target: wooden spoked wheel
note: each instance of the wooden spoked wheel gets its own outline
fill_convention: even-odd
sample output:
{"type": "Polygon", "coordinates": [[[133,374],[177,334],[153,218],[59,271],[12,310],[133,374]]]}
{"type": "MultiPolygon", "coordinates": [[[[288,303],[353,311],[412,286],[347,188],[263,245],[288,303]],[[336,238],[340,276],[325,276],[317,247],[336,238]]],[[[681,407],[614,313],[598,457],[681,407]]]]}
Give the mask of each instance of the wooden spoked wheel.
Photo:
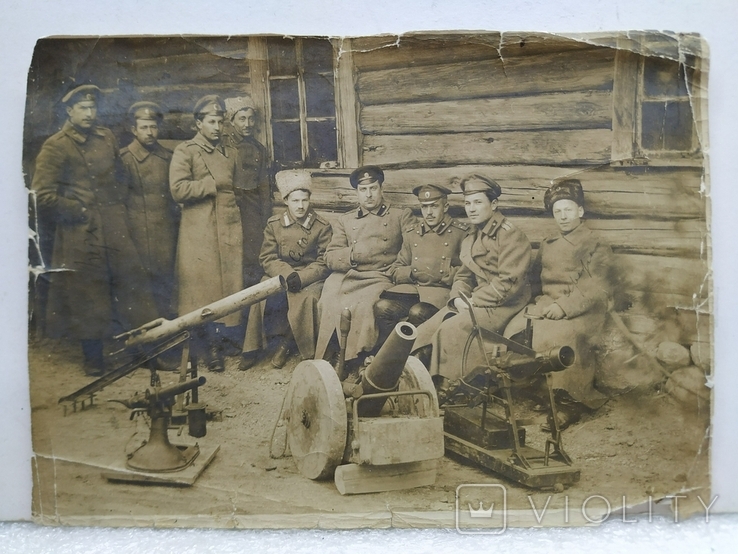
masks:
{"type": "Polygon", "coordinates": [[[424,395],[402,396],[389,399],[382,411],[382,415],[400,416],[405,415],[423,417],[434,417],[439,415],[438,402],[435,387],[428,371],[420,360],[411,355],[407,360],[398,385],[398,391],[419,390],[428,391],[432,397],[432,402],[424,395]]]}
{"type": "Polygon", "coordinates": [[[307,360],[300,363],[293,373],[291,386],[292,394],[287,411],[287,437],[291,453],[301,474],[310,479],[324,479],[332,477],[335,469],[342,461],[347,438],[347,416],[341,384],[332,366],[324,360],[307,360]]]}

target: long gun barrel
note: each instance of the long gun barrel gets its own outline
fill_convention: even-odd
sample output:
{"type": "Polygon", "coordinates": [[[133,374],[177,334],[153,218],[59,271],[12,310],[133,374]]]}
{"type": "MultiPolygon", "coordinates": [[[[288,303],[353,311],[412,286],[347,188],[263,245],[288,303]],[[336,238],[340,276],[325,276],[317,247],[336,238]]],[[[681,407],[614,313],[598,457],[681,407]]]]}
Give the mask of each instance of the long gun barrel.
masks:
{"type": "Polygon", "coordinates": [[[143,345],[162,340],[202,324],[220,319],[232,313],[250,306],[264,300],[270,296],[286,289],[285,279],[281,276],[276,276],[253,286],[245,289],[172,320],[161,318],[148,323],[138,328],[114,337],[115,339],[124,341],[124,349],[139,345],[143,345]]]}

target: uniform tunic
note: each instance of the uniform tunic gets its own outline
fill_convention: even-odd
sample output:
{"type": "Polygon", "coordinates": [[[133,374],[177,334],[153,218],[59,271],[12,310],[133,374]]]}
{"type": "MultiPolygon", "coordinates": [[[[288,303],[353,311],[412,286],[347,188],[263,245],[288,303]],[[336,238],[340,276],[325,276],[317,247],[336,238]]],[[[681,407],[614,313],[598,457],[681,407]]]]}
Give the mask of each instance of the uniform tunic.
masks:
{"type": "MultiPolygon", "coordinates": [[[[318,327],[320,319],[318,304],[324,281],[329,272],[324,259],[326,249],[331,240],[332,232],[330,224],[311,209],[302,222],[295,221],[286,210],[282,215],[272,217],[267,221],[260,257],[261,264],[268,279],[280,275],[285,278],[295,271],[300,278],[301,290],[286,293],[288,306],[287,317],[301,355],[305,359],[313,359],[318,327]]],[[[264,314],[266,300],[251,307],[243,352],[252,352],[261,349],[267,344],[264,329],[264,314]]]]}
{"type": "MultiPolygon", "coordinates": [[[[449,305],[420,327],[415,345],[416,349],[429,343],[433,345],[430,374],[440,374],[450,379],[461,377],[461,363],[464,345],[472,329],[471,318],[467,310],[459,313],[452,307],[452,301],[463,293],[471,299],[477,321],[482,328],[500,333],[512,318],[526,305],[532,294],[527,275],[531,260],[531,250],[529,241],[524,233],[507,220],[501,213],[496,212],[483,228],[475,228],[461,243],[460,259],[463,265],[456,273],[449,297],[449,305]]],[[[472,368],[480,363],[481,357],[475,342],[469,354],[468,366],[472,368]]]]}
{"type": "Polygon", "coordinates": [[[374,347],[378,336],[373,311],[373,306],[383,291],[393,286],[388,270],[397,257],[402,245],[402,230],[410,226],[415,220],[410,210],[406,208],[393,208],[385,201],[378,209],[372,212],[359,208],[340,216],[334,226],[332,239],[326,251],[326,265],[334,272],[326,280],[320,302],[321,320],[316,349],[316,357],[323,357],[332,335],[338,329],[342,310],[347,307],[352,311],[352,323],[346,346],[346,360],[353,360],[363,351],[369,351],[374,347]]]}
{"type": "Polygon", "coordinates": [[[470,226],[447,215],[433,230],[425,221],[418,221],[407,228],[403,234],[403,245],[390,270],[393,280],[398,286],[387,291],[406,292],[409,285],[413,287],[419,296],[420,301],[429,303],[440,309],[446,304],[454,278],[461,265],[459,256],[461,243],[468,233],[470,226]]]}
{"type": "Polygon", "coordinates": [[[177,312],[172,297],[174,290],[174,267],[177,231],[179,223],[179,210],[171,195],[169,187],[169,168],[172,152],[157,143],[150,151],[137,140],[135,140],[121,151],[121,157],[128,176],[131,189],[127,204],[129,227],[131,236],[150,279],[158,313],[163,317],[171,318],[177,312]]]}
{"type": "MultiPolygon", "coordinates": [[[[531,281],[534,293],[538,295],[534,306],[529,307],[529,313],[539,314],[554,302],[565,312],[565,318],[558,320],[545,319],[533,321],[533,349],[544,350],[557,346],[568,345],[575,349],[576,357],[574,365],[564,371],[552,373],[554,388],[566,391],[570,397],[592,408],[598,408],[607,398],[595,390],[593,384],[597,363],[596,353],[602,336],[611,288],[607,279],[613,252],[583,223],[566,235],[557,233],[543,241],[531,269],[531,281]]],[[[511,323],[505,335],[511,335],[525,327],[525,319],[518,315],[511,323]]]]}
{"type": "Polygon", "coordinates": [[[95,127],[88,133],[81,133],[68,120],[61,130],[45,142],[37,158],[32,184],[39,207],[54,215],[57,222],[52,262],[55,272],[49,273],[50,283],[47,310],[47,332],[49,336],[79,339],[100,339],[122,330],[141,325],[157,317],[147,277],[128,231],[125,202],[129,189],[123,175],[115,138],[107,128],[95,127]]]}
{"type": "MultiPolygon", "coordinates": [[[[173,199],[181,205],[181,216],[176,261],[178,284],[178,309],[180,316],[241,290],[243,282],[242,267],[243,252],[241,218],[232,188],[216,190],[216,179],[233,183],[240,169],[237,165],[237,154],[235,150],[222,144],[215,146],[198,133],[193,139],[182,143],[175,148],[170,167],[170,187],[173,199]]],[[[220,320],[230,327],[240,322],[240,313],[236,312],[220,320]]]]}
{"type": "Polygon", "coordinates": [[[244,252],[243,256],[244,268],[244,280],[245,286],[249,286],[259,281],[261,270],[259,263],[260,251],[264,229],[268,220],[271,216],[271,193],[267,168],[268,159],[265,147],[254,138],[250,136],[243,137],[235,132],[227,137],[227,144],[238,150],[238,158],[241,169],[239,180],[235,184],[236,200],[240,210],[242,219],[244,252]]]}

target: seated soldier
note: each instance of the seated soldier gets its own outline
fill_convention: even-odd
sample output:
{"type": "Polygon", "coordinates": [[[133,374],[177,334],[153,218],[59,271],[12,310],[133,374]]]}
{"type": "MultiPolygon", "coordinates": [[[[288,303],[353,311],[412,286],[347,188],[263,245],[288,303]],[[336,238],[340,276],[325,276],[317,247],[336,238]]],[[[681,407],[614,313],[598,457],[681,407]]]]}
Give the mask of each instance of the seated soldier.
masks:
{"type": "MultiPolygon", "coordinates": [[[[602,334],[612,288],[608,281],[612,251],[581,220],[584,214],[583,190],[579,181],[571,179],[557,183],[546,191],[543,201],[547,210],[552,213],[560,231],[543,240],[531,270],[531,282],[536,302],[528,308],[528,315],[540,318],[533,320],[533,349],[541,351],[557,346],[568,345],[576,351],[575,364],[565,370],[552,374],[559,410],[560,426],[564,428],[578,420],[584,410],[599,408],[607,398],[593,388],[596,365],[597,345],[602,334]]],[[[504,334],[509,337],[525,328],[525,318],[522,312],[516,316],[504,334]]]]}
{"type": "MultiPolygon", "coordinates": [[[[478,324],[483,328],[499,333],[530,300],[530,288],[527,275],[531,260],[531,247],[526,235],[496,210],[501,190],[497,183],[479,175],[472,175],[462,180],[460,185],[465,198],[465,210],[474,229],[461,242],[460,259],[462,264],[454,278],[447,306],[419,327],[414,347],[415,351],[432,344],[432,350],[429,369],[432,375],[439,375],[452,380],[462,377],[462,359],[466,342],[472,329],[472,321],[468,306],[461,297],[461,293],[470,298],[478,324]]],[[[469,354],[477,359],[483,359],[474,342],[469,354]]],[[[475,367],[474,361],[467,367],[475,367]]]]}
{"type": "Polygon", "coordinates": [[[340,216],[333,225],[333,236],[326,252],[326,264],[333,272],[326,281],[320,302],[321,320],[315,353],[317,357],[332,357],[328,347],[331,343],[336,347],[341,314],[344,308],[349,308],[352,313],[351,328],[347,339],[345,359],[348,367],[357,368],[376,344],[378,335],[374,317],[373,308],[381,293],[394,285],[387,272],[396,259],[402,245],[402,231],[416,220],[410,209],[391,206],[383,196],[384,172],[377,166],[367,166],[356,169],[350,176],[350,184],[357,192],[359,207],[340,216]]]}
{"type": "Polygon", "coordinates": [[[419,199],[423,219],[403,230],[403,247],[389,271],[396,286],[383,292],[374,307],[379,335],[377,346],[381,346],[388,337],[398,322],[406,318],[416,326],[427,320],[446,304],[454,277],[461,264],[459,257],[460,246],[470,227],[467,223],[460,222],[448,215],[448,196],[452,192],[443,186],[429,184],[416,187],[412,191],[419,199]]]}
{"type": "Polygon", "coordinates": [[[264,238],[259,259],[266,276],[263,280],[281,275],[286,279],[288,291],[251,306],[246,332],[240,369],[245,370],[254,365],[258,352],[266,346],[266,335],[281,336],[279,344],[271,360],[272,366],[282,368],[296,347],[304,359],[313,359],[319,320],[318,305],[324,281],[329,272],[324,260],[325,251],[331,239],[332,233],[330,224],[313,210],[310,204],[311,191],[310,177],[306,172],[284,171],[277,174],[277,186],[288,208],[283,214],[269,218],[264,233],[264,238]]]}

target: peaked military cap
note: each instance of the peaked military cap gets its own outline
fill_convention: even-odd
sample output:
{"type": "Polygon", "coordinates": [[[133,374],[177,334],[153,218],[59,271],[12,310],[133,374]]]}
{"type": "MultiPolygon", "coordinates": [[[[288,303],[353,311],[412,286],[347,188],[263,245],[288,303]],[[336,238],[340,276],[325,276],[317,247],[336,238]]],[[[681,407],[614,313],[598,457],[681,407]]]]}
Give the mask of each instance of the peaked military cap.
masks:
{"type": "Polygon", "coordinates": [[[497,182],[480,175],[475,174],[464,178],[461,182],[460,187],[464,195],[465,196],[481,192],[487,193],[487,191],[492,191],[495,200],[497,198],[501,195],[501,188],[497,182]]]}
{"type": "Polygon", "coordinates": [[[128,110],[128,114],[132,121],[135,121],[139,119],[152,120],[159,120],[163,119],[163,114],[160,106],[155,103],[147,101],[141,101],[133,104],[128,110]]]}
{"type": "Polygon", "coordinates": [[[451,192],[450,190],[443,186],[432,184],[426,184],[424,185],[420,185],[414,188],[412,192],[417,196],[421,204],[430,204],[441,198],[446,198],[451,192]]]}
{"type": "Polygon", "coordinates": [[[207,115],[218,115],[223,116],[225,112],[225,107],[222,99],[216,95],[206,95],[197,101],[193,110],[195,117],[207,115]]]}
{"type": "Polygon", "coordinates": [[[552,211],[554,204],[559,200],[566,199],[574,201],[579,207],[584,207],[583,189],[579,180],[573,179],[569,179],[554,184],[545,192],[544,199],[544,204],[547,211],[552,211]]]}
{"type": "Polygon", "coordinates": [[[363,166],[353,171],[350,177],[350,183],[353,188],[356,188],[360,185],[368,185],[377,182],[381,185],[384,180],[384,174],[382,169],[376,166],[363,166]]]}
{"type": "Polygon", "coordinates": [[[98,101],[102,93],[100,88],[91,84],[85,84],[77,87],[68,92],[62,99],[62,103],[68,106],[72,106],[78,102],[87,101],[98,101]]]}

